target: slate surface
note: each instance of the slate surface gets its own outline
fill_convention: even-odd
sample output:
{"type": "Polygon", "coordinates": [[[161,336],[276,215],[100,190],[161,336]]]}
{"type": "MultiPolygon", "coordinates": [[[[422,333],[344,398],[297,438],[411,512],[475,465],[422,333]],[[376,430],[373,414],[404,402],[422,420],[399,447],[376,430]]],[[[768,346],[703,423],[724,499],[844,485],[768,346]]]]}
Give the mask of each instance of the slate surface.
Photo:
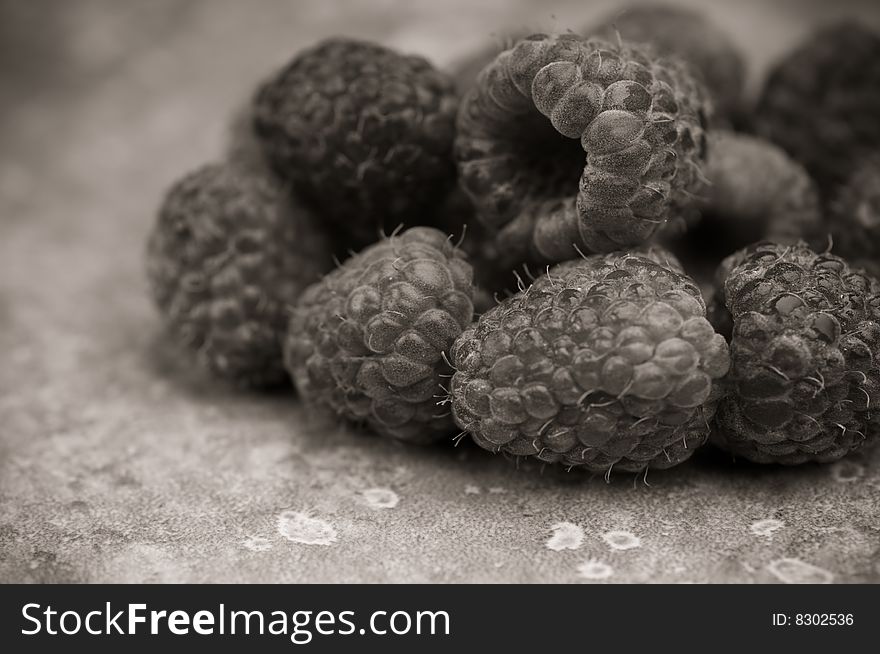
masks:
{"type": "MultiPolygon", "coordinates": [[[[705,453],[678,470],[642,478],[616,474],[611,482],[529,465],[518,469],[471,446],[413,450],[309,418],[289,395],[240,395],[206,378],[163,339],[143,282],[142,246],[161,192],[181,173],[220,154],[228,119],[256,81],[297,49],[325,35],[344,33],[374,38],[447,64],[508,28],[534,25],[545,30],[579,26],[614,3],[441,2],[109,2],[0,2],[0,301],[0,581],[479,581],[666,581],[671,582],[880,581],[880,454],[865,454],[835,465],[791,470],[732,464],[721,454],[705,453]]],[[[858,10],[876,25],[870,3],[713,3],[715,13],[749,52],[752,80],[816,20],[858,10]]]]}

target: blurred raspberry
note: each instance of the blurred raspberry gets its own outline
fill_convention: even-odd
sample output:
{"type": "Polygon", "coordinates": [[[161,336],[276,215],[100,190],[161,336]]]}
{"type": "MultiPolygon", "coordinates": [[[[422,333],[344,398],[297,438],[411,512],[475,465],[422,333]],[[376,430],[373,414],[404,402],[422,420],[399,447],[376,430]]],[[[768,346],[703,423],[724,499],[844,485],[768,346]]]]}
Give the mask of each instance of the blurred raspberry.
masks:
{"type": "Polygon", "coordinates": [[[804,168],[793,160],[780,148],[758,137],[726,131],[715,131],[710,137],[710,153],[706,173],[710,183],[705,192],[707,199],[702,213],[710,215],[715,223],[725,223],[728,227],[724,232],[741,244],[731,247],[731,251],[763,239],[785,244],[792,244],[804,239],[817,247],[827,244],[827,232],[824,225],[817,191],[814,183],[804,168]]]}
{"type": "Polygon", "coordinates": [[[682,233],[669,235],[666,242],[683,260],[688,271],[700,282],[709,281],[723,259],[737,250],[764,239],[790,245],[803,239],[816,248],[825,248],[829,242],[828,229],[824,221],[816,187],[804,168],[792,159],[779,147],[758,137],[721,130],[712,132],[709,137],[709,155],[705,172],[708,184],[699,203],[701,218],[682,233]]]}
{"type": "Polygon", "coordinates": [[[383,228],[388,234],[402,223],[421,224],[433,213],[455,182],[455,167],[452,153],[457,102],[452,81],[421,57],[405,56],[378,45],[349,39],[329,39],[301,53],[258,91],[254,101],[255,126],[269,160],[281,176],[295,184],[299,193],[334,227],[333,231],[346,247],[360,247],[375,241],[383,228]]]}
{"type": "Polygon", "coordinates": [[[855,22],[843,22],[819,29],[782,60],[769,74],[755,113],[756,128],[758,133],[779,144],[806,167],[826,195],[846,180],[862,157],[880,148],[880,36],[855,22]]]}
{"type": "Polygon", "coordinates": [[[329,247],[315,228],[311,214],[291,201],[285,191],[270,179],[250,175],[226,163],[204,166],[180,180],[167,192],[147,247],[147,271],[152,293],[170,331],[193,351],[212,372],[244,386],[269,386],[286,381],[280,344],[287,324],[287,309],[306,286],[316,280],[331,262],[329,247]]]}
{"type": "Polygon", "coordinates": [[[845,185],[838,191],[829,211],[835,253],[845,258],[855,266],[864,268],[875,277],[880,277],[880,151],[873,156],[866,159],[858,166],[845,185]]]}

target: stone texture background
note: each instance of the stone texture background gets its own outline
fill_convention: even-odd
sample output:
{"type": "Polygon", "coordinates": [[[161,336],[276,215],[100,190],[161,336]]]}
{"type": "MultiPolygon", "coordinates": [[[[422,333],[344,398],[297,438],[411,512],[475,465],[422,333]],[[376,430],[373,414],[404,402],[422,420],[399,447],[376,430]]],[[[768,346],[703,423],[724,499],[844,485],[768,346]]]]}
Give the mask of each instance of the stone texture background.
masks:
{"type": "MultiPolygon", "coordinates": [[[[614,5],[610,2],[335,1],[30,1],[0,0],[0,502],[0,581],[51,582],[325,581],[476,582],[500,581],[835,582],[880,581],[880,454],[864,454],[832,466],[779,469],[733,464],[719,453],[705,452],[678,470],[637,478],[616,474],[611,482],[529,465],[516,468],[471,446],[413,450],[310,418],[289,395],[241,395],[208,379],[162,338],[142,277],[142,247],[161,193],[181,173],[220,154],[229,118],[259,79],[304,45],[336,32],[375,38],[447,65],[508,27],[576,28],[614,5]]],[[[765,2],[711,3],[717,16],[749,53],[753,85],[769,63],[819,20],[849,14],[878,25],[876,3],[765,2]]]]}

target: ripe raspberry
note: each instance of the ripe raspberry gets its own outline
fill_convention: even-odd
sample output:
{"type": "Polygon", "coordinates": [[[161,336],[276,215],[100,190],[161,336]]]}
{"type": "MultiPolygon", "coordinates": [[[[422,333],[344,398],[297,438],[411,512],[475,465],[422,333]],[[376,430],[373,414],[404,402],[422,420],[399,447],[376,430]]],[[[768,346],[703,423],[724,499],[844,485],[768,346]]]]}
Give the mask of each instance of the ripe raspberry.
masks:
{"type": "Polygon", "coordinates": [[[724,30],[701,12],[680,7],[661,5],[638,5],[616,13],[589,31],[612,42],[619,36],[629,42],[650,44],[657,53],[664,56],[674,56],[689,64],[705,85],[713,102],[715,118],[727,121],[735,119],[741,110],[745,77],[745,66],[742,54],[724,30]]]}
{"type": "Polygon", "coordinates": [[[204,166],[178,181],[166,195],[147,246],[147,272],[153,295],[170,331],[196,353],[212,372],[247,387],[276,385],[286,380],[281,344],[287,321],[287,308],[307,285],[317,279],[331,261],[328,245],[314,227],[309,212],[291,202],[284,190],[267,179],[249,175],[225,163],[204,166]]]}
{"type": "Polygon", "coordinates": [[[330,221],[348,246],[359,247],[373,242],[383,227],[389,232],[403,222],[421,223],[423,214],[431,212],[454,184],[455,170],[452,152],[457,101],[452,81],[420,57],[402,55],[375,44],[339,38],[325,41],[300,54],[259,90],[254,101],[256,131],[271,162],[281,176],[294,182],[298,191],[330,221]]]}
{"type": "Polygon", "coordinates": [[[823,28],[812,34],[797,48],[781,61],[769,75],[755,114],[757,132],[779,144],[806,167],[826,194],[845,181],[861,157],[880,147],[880,94],[876,91],[880,85],[880,37],[859,24],[846,22],[823,28]]]}
{"type": "Polygon", "coordinates": [[[537,279],[531,287],[489,311],[459,337],[452,349],[454,373],[451,389],[452,412],[459,426],[471,433],[475,442],[486,449],[605,472],[613,467],[627,471],[669,467],[684,461],[708,436],[708,426],[718,395],[718,380],[728,371],[727,345],[705,318],[706,307],[691,279],[650,259],[630,253],[612,253],[559,264],[537,279]]]}
{"type": "Polygon", "coordinates": [[[293,312],[285,347],[286,361],[299,393],[305,400],[354,421],[366,421],[377,433],[406,441],[427,443],[448,435],[453,426],[450,416],[437,406],[443,376],[449,372],[443,355],[463,329],[470,325],[473,314],[472,270],[462,254],[442,232],[432,228],[416,227],[366,248],[305,292],[293,312]]]}
{"type": "Polygon", "coordinates": [[[858,267],[865,268],[872,275],[880,278],[880,153],[863,161],[850,177],[846,185],[839,190],[830,208],[830,221],[833,235],[834,251],[858,267]]]}
{"type": "Polygon", "coordinates": [[[609,251],[646,242],[667,219],[671,205],[686,205],[699,182],[699,163],[704,155],[704,104],[700,89],[683,67],[656,62],[638,48],[565,34],[556,36],[536,35],[523,39],[484,69],[459,110],[456,146],[461,185],[476,203],[479,219],[500,232],[499,239],[545,261],[562,261],[577,256],[576,248],[586,251],[609,251]]]}
{"type": "Polygon", "coordinates": [[[499,250],[493,234],[477,221],[469,222],[460,246],[465,253],[473,269],[475,291],[474,304],[476,314],[481,314],[497,304],[495,298],[500,295],[505,295],[515,286],[516,276],[512,269],[505,264],[506,259],[499,250]]]}
{"type": "Polygon", "coordinates": [[[876,437],[880,415],[880,323],[880,282],[850,268],[844,260],[831,254],[817,254],[803,243],[789,246],[761,242],[726,259],[718,275],[724,280],[718,295],[732,322],[730,391],[720,403],[715,420],[718,444],[739,456],[761,463],[799,464],[808,461],[833,462],[876,437]]]}
{"type": "Polygon", "coordinates": [[[669,250],[655,243],[650,243],[630,250],[630,253],[649,260],[662,267],[684,276],[687,276],[680,260],[669,250]]]}

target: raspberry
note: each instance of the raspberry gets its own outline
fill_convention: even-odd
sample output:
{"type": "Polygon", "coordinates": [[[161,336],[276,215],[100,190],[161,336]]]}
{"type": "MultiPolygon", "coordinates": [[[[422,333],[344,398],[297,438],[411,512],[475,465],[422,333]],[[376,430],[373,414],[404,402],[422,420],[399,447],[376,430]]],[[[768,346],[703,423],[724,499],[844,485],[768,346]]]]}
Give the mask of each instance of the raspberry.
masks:
{"type": "Polygon", "coordinates": [[[719,297],[732,324],[730,390],[720,404],[715,419],[717,443],[736,455],[760,463],[798,464],[809,461],[822,462],[835,461],[876,437],[880,413],[880,325],[880,281],[852,269],[838,256],[814,253],[805,243],[788,246],[763,242],[734,254],[721,265],[719,297]]]}
{"type": "Polygon", "coordinates": [[[875,277],[880,277],[880,152],[862,162],[850,177],[846,185],[838,191],[829,211],[835,252],[851,261],[855,265],[864,268],[875,277]]]}
{"type": "Polygon", "coordinates": [[[270,180],[250,175],[225,163],[204,166],[174,184],[164,199],[147,247],[147,272],[153,295],[170,332],[199,355],[200,360],[214,373],[244,386],[256,387],[280,384],[287,379],[280,345],[287,323],[287,306],[295,301],[302,289],[319,277],[331,260],[328,246],[312,224],[312,216],[292,202],[281,188],[270,180]]]}
{"type": "Polygon", "coordinates": [[[613,41],[618,35],[626,41],[650,44],[658,54],[665,56],[675,56],[688,63],[705,84],[713,103],[715,117],[728,122],[736,119],[742,110],[743,92],[745,80],[745,64],[742,54],[722,28],[700,12],[680,7],[660,5],[638,5],[614,14],[589,32],[613,41]]]}
{"type": "MultiPolygon", "coordinates": [[[[708,425],[719,393],[718,382],[728,368],[727,344],[705,319],[705,305],[691,279],[648,258],[630,253],[611,253],[558,264],[536,280],[531,287],[490,310],[458,338],[451,351],[455,371],[450,394],[455,420],[483,449],[598,471],[667,468],[686,460],[708,437],[708,425]]],[[[657,248],[650,255],[666,260],[657,248]]]]}
{"type": "Polygon", "coordinates": [[[444,355],[457,336],[471,323],[473,312],[472,270],[463,255],[442,232],[432,228],[416,227],[366,248],[305,292],[293,312],[285,347],[286,361],[298,391],[306,401],[353,421],[364,421],[378,433],[405,441],[425,443],[447,436],[453,427],[451,418],[437,406],[442,379],[449,371],[444,355]]]}
{"type": "Polygon", "coordinates": [[[706,176],[709,182],[700,203],[701,219],[684,233],[674,236],[669,245],[684,259],[688,267],[698,279],[710,278],[724,257],[752,243],[763,240],[792,245],[803,238],[814,247],[822,247],[828,244],[828,233],[822,215],[817,189],[805,169],[791,158],[780,148],[758,137],[721,130],[710,133],[706,176]]]}
{"type": "Polygon", "coordinates": [[[846,180],[861,157],[880,147],[880,95],[876,92],[880,84],[880,37],[859,24],[844,22],[823,28],[812,34],[798,47],[780,62],[769,75],[755,114],[757,132],[781,145],[797,160],[804,164],[826,195],[846,180]]]}
{"type": "Polygon", "coordinates": [[[456,100],[453,82],[420,57],[403,55],[371,43],[339,38],[325,41],[295,57],[286,67],[259,89],[254,101],[255,126],[269,160],[282,177],[292,181],[301,195],[316,207],[348,246],[358,247],[374,242],[381,228],[391,231],[403,222],[422,224],[424,214],[432,212],[455,182],[455,168],[452,154],[456,100]]]}
{"type": "Polygon", "coordinates": [[[671,205],[687,205],[699,181],[699,163],[705,152],[704,105],[699,87],[681,66],[656,62],[638,48],[565,34],[529,36],[501,54],[482,73],[459,109],[456,148],[461,184],[477,205],[478,218],[500,234],[506,250],[518,250],[545,261],[562,261],[577,256],[576,251],[609,251],[646,242],[667,219],[671,205]]]}

